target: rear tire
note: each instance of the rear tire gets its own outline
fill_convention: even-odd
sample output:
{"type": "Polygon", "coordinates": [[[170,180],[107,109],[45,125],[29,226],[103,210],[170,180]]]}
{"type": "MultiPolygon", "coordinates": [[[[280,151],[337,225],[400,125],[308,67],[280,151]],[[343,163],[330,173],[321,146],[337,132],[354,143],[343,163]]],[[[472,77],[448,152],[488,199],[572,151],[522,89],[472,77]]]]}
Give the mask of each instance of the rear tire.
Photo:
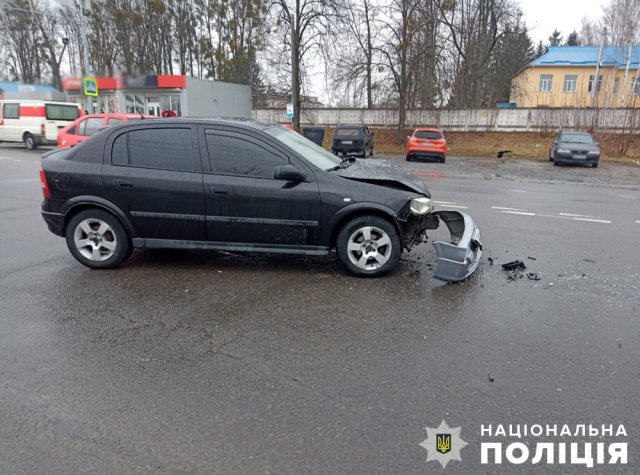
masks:
{"type": "Polygon", "coordinates": [[[406,156],[406,161],[411,162],[413,160],[411,156],[409,155],[406,156]]]}
{"type": "Polygon", "coordinates": [[[554,166],[559,166],[559,162],[554,158],[553,163],[554,166]]]}
{"type": "Polygon", "coordinates": [[[392,272],[397,266],[401,253],[401,241],[395,226],[387,220],[377,216],[368,215],[355,218],[345,224],[338,234],[336,241],[336,249],[338,258],[343,266],[354,275],[364,277],[378,277],[392,272]]]}
{"type": "Polygon", "coordinates": [[[594,163],[592,164],[592,168],[597,168],[599,164],[597,161],[596,163],[594,163]]]}
{"type": "Polygon", "coordinates": [[[23,141],[25,146],[28,150],[33,150],[37,148],[37,145],[35,139],[32,134],[28,133],[25,133],[23,137],[23,141]]]}
{"type": "Polygon", "coordinates": [[[87,209],[73,216],[66,227],[65,234],[67,245],[71,253],[79,262],[87,267],[97,269],[105,269],[118,267],[131,255],[132,247],[129,235],[118,219],[110,213],[99,209],[87,209]]]}
{"type": "Polygon", "coordinates": [[[442,157],[441,159],[440,157],[440,163],[445,163],[446,159],[446,157],[442,157]]]}

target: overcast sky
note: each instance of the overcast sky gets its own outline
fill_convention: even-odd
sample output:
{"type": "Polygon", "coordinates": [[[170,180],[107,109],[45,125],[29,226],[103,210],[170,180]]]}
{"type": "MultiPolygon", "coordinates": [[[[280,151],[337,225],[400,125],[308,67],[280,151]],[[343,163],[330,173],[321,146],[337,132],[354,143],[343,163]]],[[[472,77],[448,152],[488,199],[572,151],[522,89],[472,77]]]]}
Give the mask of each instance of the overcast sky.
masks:
{"type": "Polygon", "coordinates": [[[532,40],[536,44],[541,40],[546,43],[553,30],[558,29],[565,40],[573,30],[580,31],[582,17],[589,17],[594,20],[601,16],[603,6],[608,4],[609,0],[519,0],[523,13],[523,18],[529,29],[532,40]]]}

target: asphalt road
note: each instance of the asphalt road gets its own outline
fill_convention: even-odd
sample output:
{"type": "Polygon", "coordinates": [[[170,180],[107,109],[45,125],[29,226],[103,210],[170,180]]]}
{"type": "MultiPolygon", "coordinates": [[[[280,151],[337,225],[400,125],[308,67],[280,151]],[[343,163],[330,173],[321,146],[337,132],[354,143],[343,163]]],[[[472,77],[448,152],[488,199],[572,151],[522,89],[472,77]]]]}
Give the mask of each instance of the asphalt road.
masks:
{"type": "MultiPolygon", "coordinates": [[[[583,473],[584,466],[531,464],[480,465],[481,424],[624,425],[629,437],[552,439],[557,442],[629,442],[628,465],[598,465],[593,473],[638,473],[640,416],[640,251],[640,168],[603,163],[598,169],[555,167],[546,162],[449,158],[446,164],[403,162],[427,181],[439,208],[462,209],[480,224],[485,253],[476,275],[461,284],[447,285],[430,277],[436,254],[428,243],[405,256],[396,274],[382,279],[357,279],[346,274],[333,258],[302,258],[199,252],[138,252],[118,271],[91,271],[74,262],[62,239],[49,233],[39,215],[38,153],[2,145],[0,155],[0,473],[166,473],[170,474],[233,473],[583,473]],[[462,461],[451,461],[443,470],[419,444],[444,419],[450,426],[461,427],[462,461]],[[514,259],[524,260],[526,272],[504,272],[499,265],[514,259]],[[541,280],[529,280],[525,273],[536,273],[541,280]]],[[[497,438],[506,444],[520,439],[497,438]]],[[[533,447],[540,439],[525,438],[533,447]]]]}

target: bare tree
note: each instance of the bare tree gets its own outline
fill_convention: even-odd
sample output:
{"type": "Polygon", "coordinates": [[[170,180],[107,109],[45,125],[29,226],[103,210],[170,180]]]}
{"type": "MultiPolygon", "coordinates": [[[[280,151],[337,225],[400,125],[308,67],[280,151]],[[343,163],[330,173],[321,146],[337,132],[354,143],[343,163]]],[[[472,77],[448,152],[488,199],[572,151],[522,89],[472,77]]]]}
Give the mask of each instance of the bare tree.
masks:
{"type": "Polygon", "coordinates": [[[376,54],[374,41],[379,29],[375,20],[378,10],[371,0],[360,0],[344,4],[343,16],[346,29],[342,34],[344,40],[336,43],[332,49],[333,79],[333,84],[336,89],[344,89],[346,95],[351,95],[354,104],[364,103],[368,109],[373,108],[374,100],[373,96],[374,84],[374,62],[380,62],[375,58],[376,54]]]}
{"type": "Polygon", "coordinates": [[[291,59],[290,63],[291,71],[291,92],[294,109],[293,125],[296,130],[300,129],[302,77],[305,65],[305,60],[310,54],[317,53],[319,57],[325,50],[324,46],[329,42],[334,35],[334,26],[339,20],[339,0],[272,0],[271,8],[275,16],[275,24],[284,44],[289,50],[291,59]]]}

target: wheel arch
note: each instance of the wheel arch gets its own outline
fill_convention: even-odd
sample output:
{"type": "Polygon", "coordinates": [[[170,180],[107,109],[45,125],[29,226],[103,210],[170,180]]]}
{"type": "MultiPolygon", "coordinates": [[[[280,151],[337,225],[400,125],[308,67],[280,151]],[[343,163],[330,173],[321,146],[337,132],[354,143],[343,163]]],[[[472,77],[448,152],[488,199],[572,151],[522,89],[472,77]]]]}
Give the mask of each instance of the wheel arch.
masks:
{"type": "Polygon", "coordinates": [[[380,217],[390,222],[395,228],[402,243],[403,242],[402,231],[398,222],[392,209],[385,206],[373,203],[360,203],[350,207],[344,208],[339,211],[329,220],[329,224],[326,229],[322,242],[332,248],[335,246],[337,235],[347,222],[358,217],[371,215],[380,217]]]}
{"type": "Polygon", "coordinates": [[[64,211],[64,216],[62,228],[62,232],[66,234],[66,229],[69,222],[73,217],[82,211],[93,208],[102,210],[110,213],[117,219],[124,228],[128,234],[130,239],[136,237],[135,229],[124,213],[117,207],[105,200],[100,199],[96,197],[79,197],[69,202],[68,205],[64,211]]]}

